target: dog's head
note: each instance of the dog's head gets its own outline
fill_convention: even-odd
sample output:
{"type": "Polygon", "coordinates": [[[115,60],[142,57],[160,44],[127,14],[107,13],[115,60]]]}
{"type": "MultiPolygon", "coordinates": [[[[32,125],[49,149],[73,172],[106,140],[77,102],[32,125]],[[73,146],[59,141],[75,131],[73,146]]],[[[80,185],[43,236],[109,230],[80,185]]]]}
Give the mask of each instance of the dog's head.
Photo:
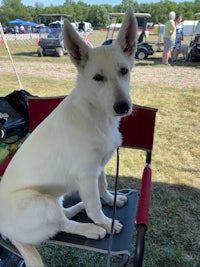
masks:
{"type": "Polygon", "coordinates": [[[131,113],[132,105],[129,92],[130,74],[133,64],[135,52],[137,44],[137,21],[130,7],[127,11],[117,38],[113,44],[106,46],[102,46],[95,48],[89,47],[80,37],[68,20],[65,20],[64,25],[64,37],[65,45],[67,48],[71,59],[78,71],[78,80],[76,90],[77,88],[82,98],[89,102],[90,106],[96,109],[101,109],[101,113],[104,112],[108,115],[115,116],[124,116],[131,113]]]}

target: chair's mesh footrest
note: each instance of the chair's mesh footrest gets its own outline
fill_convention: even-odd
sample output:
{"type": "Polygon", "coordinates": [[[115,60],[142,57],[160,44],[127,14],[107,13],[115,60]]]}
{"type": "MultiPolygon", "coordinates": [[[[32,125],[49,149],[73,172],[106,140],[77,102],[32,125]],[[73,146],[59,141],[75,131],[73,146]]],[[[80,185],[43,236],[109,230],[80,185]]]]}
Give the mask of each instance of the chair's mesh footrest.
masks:
{"type": "MultiPolygon", "coordinates": [[[[132,244],[133,233],[135,228],[135,223],[137,207],[138,197],[138,193],[136,190],[126,189],[119,191],[119,194],[125,194],[128,200],[125,206],[120,208],[116,208],[116,219],[120,221],[123,225],[123,229],[120,233],[113,236],[112,255],[116,255],[125,254],[130,255],[132,244]]],[[[105,239],[98,240],[88,239],[82,236],[61,232],[48,242],[87,249],[90,250],[98,251],[103,253],[107,253],[109,244],[109,236],[111,235],[106,235],[105,239]]],[[[69,198],[65,198],[63,202],[64,207],[68,207],[74,205],[80,201],[78,194],[74,194],[69,198]]],[[[87,216],[85,212],[81,212],[72,219],[77,221],[86,223],[91,221],[87,216]]],[[[113,208],[109,206],[103,203],[102,202],[104,214],[112,219],[113,208]]]]}

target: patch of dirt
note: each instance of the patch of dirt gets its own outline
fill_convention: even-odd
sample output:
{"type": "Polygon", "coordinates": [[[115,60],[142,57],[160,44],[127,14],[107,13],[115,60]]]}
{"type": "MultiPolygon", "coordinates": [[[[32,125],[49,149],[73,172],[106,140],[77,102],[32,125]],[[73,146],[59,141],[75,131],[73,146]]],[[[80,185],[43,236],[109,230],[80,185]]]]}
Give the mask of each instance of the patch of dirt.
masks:
{"type": "MultiPolygon", "coordinates": [[[[61,79],[59,78],[75,77],[76,73],[75,68],[71,65],[67,64],[54,63],[40,62],[16,62],[15,65],[16,68],[18,73],[22,78],[23,76],[24,75],[29,76],[47,77],[52,78],[56,78],[61,79]],[[74,68],[74,72],[73,69],[73,67],[74,68]]],[[[7,61],[1,61],[0,64],[0,73],[12,73],[14,72],[13,67],[11,63],[7,61]]]]}
{"type": "Polygon", "coordinates": [[[166,84],[173,87],[182,87],[184,84],[184,87],[192,86],[196,86],[199,84],[200,80],[200,69],[196,69],[192,67],[168,66],[164,66],[160,65],[160,69],[159,67],[145,66],[137,66],[137,64],[134,70],[133,68],[133,75],[132,80],[135,80],[136,82],[141,81],[148,83],[149,82],[153,83],[157,83],[159,82],[163,84],[166,84]]]}
{"type": "MultiPolygon", "coordinates": [[[[166,82],[169,86],[176,87],[186,86],[197,86],[200,81],[200,68],[187,67],[181,66],[165,66],[155,67],[150,65],[144,66],[140,66],[137,62],[131,74],[131,79],[132,81],[148,83],[148,82],[155,83],[159,82],[165,84],[166,82]]],[[[30,76],[34,76],[59,79],[64,78],[64,79],[76,77],[76,71],[75,67],[71,64],[54,63],[40,62],[16,62],[15,65],[17,71],[22,78],[23,75],[30,76]]],[[[9,61],[0,61],[0,75],[4,73],[13,73],[14,71],[12,66],[9,61]]]]}

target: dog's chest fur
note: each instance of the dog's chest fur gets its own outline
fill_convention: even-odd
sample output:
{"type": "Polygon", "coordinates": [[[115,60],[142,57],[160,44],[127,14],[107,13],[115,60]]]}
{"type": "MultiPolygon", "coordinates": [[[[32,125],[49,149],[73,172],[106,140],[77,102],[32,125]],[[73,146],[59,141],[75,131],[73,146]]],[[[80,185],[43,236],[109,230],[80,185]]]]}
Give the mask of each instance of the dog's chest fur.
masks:
{"type": "Polygon", "coordinates": [[[73,100],[71,96],[66,98],[66,106],[64,102],[63,109],[66,109],[62,116],[67,116],[65,125],[66,129],[62,132],[67,132],[67,136],[68,142],[72,142],[79,143],[79,146],[86,151],[90,151],[99,153],[105,157],[105,155],[112,153],[115,149],[121,145],[121,135],[119,131],[119,124],[120,118],[106,115],[102,113],[95,112],[89,108],[84,102],[78,105],[73,100]],[[74,112],[70,114],[69,110],[74,112]]]}
{"type": "Polygon", "coordinates": [[[117,121],[119,120],[109,120],[108,118],[107,122],[107,126],[105,123],[104,128],[100,129],[99,130],[99,139],[96,143],[96,147],[95,149],[102,155],[101,166],[104,168],[106,164],[109,160],[115,149],[121,145],[121,139],[122,141],[121,135],[118,129],[119,122],[117,121]]]}

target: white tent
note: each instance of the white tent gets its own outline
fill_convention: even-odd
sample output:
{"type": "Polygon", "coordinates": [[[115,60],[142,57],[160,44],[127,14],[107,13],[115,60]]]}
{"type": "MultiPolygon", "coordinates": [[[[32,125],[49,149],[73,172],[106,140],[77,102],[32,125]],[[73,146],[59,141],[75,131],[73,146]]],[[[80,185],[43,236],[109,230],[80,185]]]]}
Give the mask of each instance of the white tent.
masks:
{"type": "Polygon", "coordinates": [[[184,26],[183,31],[183,35],[186,36],[192,36],[193,34],[194,27],[196,26],[198,21],[192,20],[185,20],[182,22],[184,26]]]}

